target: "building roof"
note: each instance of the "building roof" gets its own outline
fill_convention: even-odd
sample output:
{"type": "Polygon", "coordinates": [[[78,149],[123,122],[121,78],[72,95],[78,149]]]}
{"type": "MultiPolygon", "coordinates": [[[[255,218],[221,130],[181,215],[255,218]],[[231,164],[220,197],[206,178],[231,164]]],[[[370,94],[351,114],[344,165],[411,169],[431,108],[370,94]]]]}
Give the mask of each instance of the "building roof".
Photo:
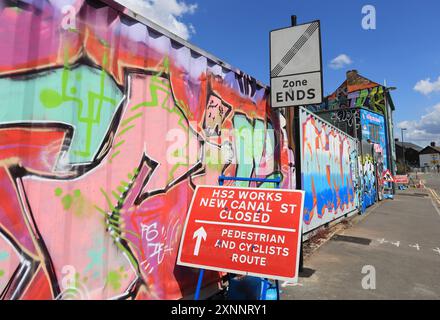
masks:
{"type": "Polygon", "coordinates": [[[415,144],[410,142],[405,142],[397,141],[395,142],[396,146],[402,147],[402,144],[406,150],[407,149],[411,148],[419,152],[424,149],[421,147],[415,144]]]}
{"type": "Polygon", "coordinates": [[[371,80],[359,74],[357,70],[348,70],[346,73],[346,80],[331,94],[325,97],[325,101],[339,99],[342,97],[346,98],[353,92],[369,89],[378,88],[378,93],[384,93],[386,100],[392,111],[396,109],[393,100],[389,91],[387,87],[371,80]]]}
{"type": "Polygon", "coordinates": [[[332,94],[328,96],[329,99],[338,97],[341,93],[345,95],[357,91],[366,89],[370,89],[376,87],[383,86],[371,80],[358,74],[357,70],[349,70],[346,74],[346,79],[332,94]]]}
{"type": "Polygon", "coordinates": [[[439,153],[440,155],[440,147],[436,146],[428,146],[426,147],[419,152],[419,154],[434,154],[439,153]]]}

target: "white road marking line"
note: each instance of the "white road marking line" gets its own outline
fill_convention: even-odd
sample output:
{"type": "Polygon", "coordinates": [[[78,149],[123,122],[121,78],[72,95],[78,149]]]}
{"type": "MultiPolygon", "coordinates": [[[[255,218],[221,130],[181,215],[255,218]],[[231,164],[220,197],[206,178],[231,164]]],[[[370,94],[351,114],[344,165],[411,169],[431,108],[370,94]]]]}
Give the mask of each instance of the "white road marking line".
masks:
{"type": "Polygon", "coordinates": [[[417,243],[414,245],[409,245],[409,247],[416,248],[418,252],[420,249],[419,243],[418,245],[417,243]]]}
{"type": "Polygon", "coordinates": [[[400,245],[400,241],[398,241],[394,243],[392,241],[391,244],[396,246],[397,247],[401,246],[400,245]]]}

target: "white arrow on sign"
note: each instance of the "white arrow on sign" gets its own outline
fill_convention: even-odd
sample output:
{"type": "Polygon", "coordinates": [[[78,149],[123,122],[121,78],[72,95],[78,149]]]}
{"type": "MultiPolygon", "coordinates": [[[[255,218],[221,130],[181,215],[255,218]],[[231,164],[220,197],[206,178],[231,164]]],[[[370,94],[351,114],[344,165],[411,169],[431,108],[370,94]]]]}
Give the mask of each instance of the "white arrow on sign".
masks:
{"type": "Polygon", "coordinates": [[[193,237],[193,239],[197,237],[196,243],[193,254],[196,256],[198,256],[202,238],[204,239],[202,240],[206,240],[207,234],[205,230],[202,226],[194,232],[193,237]]]}

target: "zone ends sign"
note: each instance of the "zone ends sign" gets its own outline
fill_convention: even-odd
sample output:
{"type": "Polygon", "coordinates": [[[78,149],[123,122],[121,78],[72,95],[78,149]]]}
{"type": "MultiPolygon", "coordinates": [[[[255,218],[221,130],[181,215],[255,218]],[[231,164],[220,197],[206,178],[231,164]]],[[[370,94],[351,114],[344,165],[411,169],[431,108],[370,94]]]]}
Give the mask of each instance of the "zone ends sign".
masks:
{"type": "Polygon", "coordinates": [[[298,190],[291,190],[213,186],[198,186],[192,200],[184,227],[179,249],[177,264],[185,266],[239,274],[249,275],[295,282],[298,276],[304,196],[304,191],[298,190]]]}
{"type": "Polygon", "coordinates": [[[305,24],[271,31],[270,36],[270,65],[271,87],[271,103],[272,107],[283,107],[300,106],[314,104],[319,104],[323,101],[322,78],[321,44],[320,27],[320,21],[316,21],[305,24]]]}

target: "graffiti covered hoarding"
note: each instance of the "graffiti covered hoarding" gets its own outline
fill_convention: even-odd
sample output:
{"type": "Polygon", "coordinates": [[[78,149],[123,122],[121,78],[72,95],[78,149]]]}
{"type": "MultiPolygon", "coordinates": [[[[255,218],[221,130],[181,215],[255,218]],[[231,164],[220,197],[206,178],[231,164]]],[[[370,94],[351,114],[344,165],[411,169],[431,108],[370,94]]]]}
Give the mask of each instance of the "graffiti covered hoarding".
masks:
{"type": "Polygon", "coordinates": [[[362,208],[363,213],[366,209],[366,208],[372,205],[376,202],[377,194],[377,179],[375,157],[375,153],[373,145],[366,141],[362,141],[362,154],[361,158],[362,164],[363,195],[362,208]]]}
{"type": "MultiPolygon", "coordinates": [[[[385,127],[385,119],[383,115],[369,111],[364,109],[360,109],[360,113],[362,132],[362,137],[363,141],[370,141],[373,146],[373,160],[375,169],[377,198],[381,201],[383,199],[384,189],[386,184],[383,180],[383,172],[389,169],[388,162],[387,143],[385,127]]],[[[365,174],[370,174],[368,169],[365,174]]],[[[371,193],[368,189],[365,193],[371,193]]]]}
{"type": "MultiPolygon", "coordinates": [[[[198,270],[175,266],[178,245],[186,213],[196,185],[215,185],[219,175],[250,177],[281,177],[283,188],[293,187],[290,172],[294,154],[287,148],[284,119],[270,110],[267,89],[257,85],[255,80],[244,74],[227,69],[180,43],[100,2],[78,1],[66,7],[56,2],[26,1],[2,2],[0,17],[0,292],[2,299],[177,299],[194,293],[198,270]]],[[[219,273],[207,272],[204,285],[218,281],[219,273]]]]}
{"type": "Polygon", "coordinates": [[[369,140],[373,143],[379,145],[380,147],[376,147],[378,153],[381,153],[383,158],[383,170],[388,169],[387,144],[386,138],[385,123],[385,119],[383,115],[369,111],[364,109],[360,109],[360,118],[362,130],[362,139],[366,141],[369,140]]]}
{"type": "Polygon", "coordinates": [[[347,214],[357,211],[359,207],[359,201],[355,178],[358,171],[358,152],[357,141],[305,109],[301,108],[300,115],[301,155],[302,188],[305,192],[305,196],[303,232],[307,232],[347,214]]]}

